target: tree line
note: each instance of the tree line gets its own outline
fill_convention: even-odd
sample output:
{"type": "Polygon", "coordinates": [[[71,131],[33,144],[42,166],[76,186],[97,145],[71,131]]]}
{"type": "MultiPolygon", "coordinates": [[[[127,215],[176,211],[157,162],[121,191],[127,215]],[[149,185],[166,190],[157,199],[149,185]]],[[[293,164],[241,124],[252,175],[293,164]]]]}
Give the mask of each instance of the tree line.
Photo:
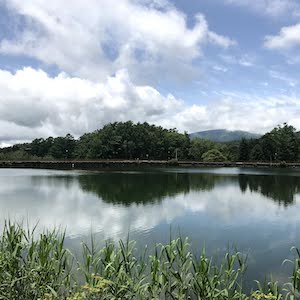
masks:
{"type": "Polygon", "coordinates": [[[64,137],[58,137],[38,138],[29,143],[18,144],[0,149],[0,160],[27,160],[88,159],[130,159],[169,160],[173,159],[186,160],[194,160],[210,162],[215,161],[287,161],[296,161],[300,159],[300,135],[293,126],[287,124],[279,125],[269,132],[257,139],[244,139],[240,141],[221,143],[217,143],[209,140],[197,138],[191,139],[187,133],[180,133],[175,129],[166,129],[160,126],[151,125],[147,123],[135,123],[130,121],[126,122],[118,122],[107,124],[102,128],[90,133],[87,133],[76,139],[72,135],[68,134],[64,137]]]}

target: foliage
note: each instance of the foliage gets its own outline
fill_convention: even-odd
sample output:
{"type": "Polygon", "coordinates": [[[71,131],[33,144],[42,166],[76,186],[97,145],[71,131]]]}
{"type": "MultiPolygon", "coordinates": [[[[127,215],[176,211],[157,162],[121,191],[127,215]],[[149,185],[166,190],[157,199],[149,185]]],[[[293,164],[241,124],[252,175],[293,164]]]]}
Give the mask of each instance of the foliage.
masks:
{"type": "Polygon", "coordinates": [[[284,123],[283,126],[278,126],[271,131],[270,134],[272,137],[274,141],[275,145],[275,156],[274,158],[280,161],[293,161],[297,160],[299,151],[299,135],[294,127],[284,123]]]}
{"type": "Polygon", "coordinates": [[[217,147],[217,144],[209,140],[197,138],[193,138],[191,142],[190,153],[190,157],[193,159],[198,160],[202,160],[202,158],[203,154],[212,149],[217,147]]]}
{"type": "Polygon", "coordinates": [[[141,124],[141,123],[134,124],[130,121],[124,123],[120,122],[106,125],[101,129],[80,138],[76,152],[92,158],[126,159],[168,159],[175,158],[175,153],[177,150],[178,158],[186,158],[187,153],[189,146],[189,140],[188,135],[179,133],[174,129],[169,130],[146,123],[141,124]],[[86,152],[82,152],[79,148],[83,148],[87,150],[86,152]]]}
{"type": "Polygon", "coordinates": [[[248,161],[249,159],[249,155],[250,149],[249,151],[250,145],[250,141],[245,139],[242,139],[239,146],[239,160],[242,161],[248,161]]]}
{"type": "Polygon", "coordinates": [[[159,126],[150,125],[147,123],[139,123],[135,124],[130,121],[126,122],[117,122],[105,125],[103,128],[83,135],[76,141],[72,135],[68,134],[64,137],[50,137],[46,139],[41,138],[33,140],[31,143],[24,144],[20,144],[10,147],[0,149],[0,159],[14,160],[19,159],[52,157],[56,159],[157,159],[167,160],[176,158],[181,159],[187,159],[190,147],[190,140],[187,133],[182,134],[178,133],[176,129],[165,129],[159,126]]]}
{"type": "Polygon", "coordinates": [[[261,144],[256,144],[252,149],[250,153],[250,160],[253,161],[262,161],[264,158],[264,156],[262,148],[260,145],[261,144]]]}
{"type": "Polygon", "coordinates": [[[73,157],[73,151],[74,153],[76,143],[73,136],[67,133],[66,137],[58,137],[53,139],[51,145],[49,149],[49,154],[53,157],[57,159],[60,158],[64,158],[68,159],[73,157]]]}
{"type": "Polygon", "coordinates": [[[0,160],[47,160],[88,159],[157,160],[195,160],[220,161],[220,159],[234,161],[259,161],[274,162],[287,161],[285,162],[297,161],[300,157],[300,135],[294,127],[285,123],[281,126],[279,125],[269,132],[257,139],[243,139],[238,142],[217,143],[206,139],[190,137],[187,133],[182,134],[175,129],[165,129],[159,126],[151,125],[147,123],[137,123],[129,122],[118,122],[107,124],[102,128],[90,133],[87,133],[76,139],[68,133],[65,137],[50,137],[46,139],[40,138],[34,140],[30,143],[19,144],[0,149],[0,160]],[[212,149],[211,157],[205,157],[209,154],[203,155],[212,149]],[[215,153],[216,150],[220,151],[222,155],[215,153]]]}
{"type": "Polygon", "coordinates": [[[294,127],[285,123],[281,126],[279,125],[269,132],[264,135],[260,138],[256,140],[242,140],[240,144],[239,155],[239,160],[244,161],[250,160],[276,162],[285,161],[289,162],[293,161],[297,161],[299,159],[300,143],[300,136],[294,127]]]}
{"type": "Polygon", "coordinates": [[[199,257],[195,257],[190,251],[190,245],[187,239],[178,238],[165,245],[157,244],[150,256],[145,249],[144,255],[138,258],[136,254],[135,243],[120,241],[118,246],[109,241],[104,248],[97,248],[93,237],[90,244],[82,243],[82,256],[77,260],[64,246],[64,234],[60,234],[56,231],[46,232],[34,237],[34,231],[24,230],[22,226],[7,222],[4,228],[0,243],[0,299],[45,299],[49,300],[60,299],[78,300],[91,299],[226,299],[239,299],[248,300],[263,299],[276,300],[282,299],[284,294],[288,300],[298,299],[300,286],[299,265],[300,254],[297,249],[294,263],[294,269],[290,283],[285,284],[282,291],[276,282],[271,282],[262,286],[258,281],[258,290],[247,295],[243,290],[243,282],[246,269],[246,257],[239,253],[226,253],[222,260],[217,264],[207,256],[204,249],[199,257]]]}
{"type": "Polygon", "coordinates": [[[226,143],[220,144],[218,148],[224,155],[229,161],[238,161],[239,155],[239,146],[240,142],[230,142],[226,143]]]}
{"type": "Polygon", "coordinates": [[[227,159],[219,150],[215,149],[212,149],[206,152],[202,155],[202,160],[205,162],[222,162],[227,160],[227,159]]]}
{"type": "Polygon", "coordinates": [[[33,239],[33,232],[25,231],[21,226],[8,222],[5,225],[0,244],[0,299],[40,299],[47,293],[55,295],[65,293],[70,283],[70,269],[68,265],[68,251],[63,247],[64,243],[64,234],[60,234],[56,231],[44,233],[40,235],[38,241],[33,239]]]}

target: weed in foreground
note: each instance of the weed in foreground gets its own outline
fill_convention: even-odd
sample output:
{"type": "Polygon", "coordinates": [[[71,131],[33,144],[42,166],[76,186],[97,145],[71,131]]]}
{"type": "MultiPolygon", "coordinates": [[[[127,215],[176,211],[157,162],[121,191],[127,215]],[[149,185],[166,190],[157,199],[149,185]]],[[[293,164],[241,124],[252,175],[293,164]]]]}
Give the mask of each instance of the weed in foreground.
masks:
{"type": "Polygon", "coordinates": [[[299,299],[300,277],[300,252],[295,248],[296,257],[293,262],[294,268],[290,282],[281,287],[274,281],[263,285],[257,281],[257,291],[245,293],[243,287],[244,275],[246,271],[246,257],[239,252],[231,253],[226,253],[221,262],[217,264],[207,256],[204,249],[199,257],[195,257],[190,250],[190,245],[187,239],[179,238],[172,240],[166,245],[158,244],[149,255],[146,250],[141,257],[137,256],[134,242],[107,243],[105,247],[101,248],[96,247],[93,238],[90,244],[82,243],[82,256],[77,258],[68,250],[64,246],[65,234],[57,231],[48,231],[36,236],[33,231],[26,230],[20,225],[6,221],[0,241],[0,299],[19,300],[26,300],[41,299],[45,300],[64,299],[72,300],[129,299],[203,299],[253,300],[290,300],[299,299]]]}

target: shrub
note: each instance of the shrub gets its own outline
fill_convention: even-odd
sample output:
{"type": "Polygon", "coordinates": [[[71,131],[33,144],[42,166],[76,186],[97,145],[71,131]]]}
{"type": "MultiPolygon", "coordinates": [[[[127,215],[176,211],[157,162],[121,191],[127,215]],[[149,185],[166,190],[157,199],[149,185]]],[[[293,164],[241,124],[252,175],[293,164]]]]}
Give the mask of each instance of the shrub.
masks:
{"type": "Polygon", "coordinates": [[[213,149],[206,152],[202,155],[202,160],[205,162],[222,162],[227,161],[227,159],[220,151],[216,149],[213,149]]]}

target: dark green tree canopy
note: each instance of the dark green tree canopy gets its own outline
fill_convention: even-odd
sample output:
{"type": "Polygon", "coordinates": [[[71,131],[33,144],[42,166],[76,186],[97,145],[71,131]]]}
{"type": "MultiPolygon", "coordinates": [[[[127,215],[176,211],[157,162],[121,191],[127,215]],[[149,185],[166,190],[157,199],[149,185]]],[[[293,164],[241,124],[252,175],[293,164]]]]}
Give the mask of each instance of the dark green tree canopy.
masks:
{"type": "Polygon", "coordinates": [[[293,126],[284,123],[283,125],[279,125],[269,132],[264,135],[260,138],[256,140],[242,140],[240,144],[239,151],[239,160],[244,161],[252,160],[261,161],[287,161],[291,162],[299,160],[300,142],[300,135],[293,126]]]}
{"type": "Polygon", "coordinates": [[[72,135],[68,134],[64,137],[58,137],[40,138],[34,139],[31,143],[19,144],[0,149],[0,159],[5,160],[52,159],[136,159],[169,160],[177,158],[183,160],[226,161],[224,160],[237,161],[264,161],[269,162],[278,161],[285,161],[287,162],[298,161],[300,157],[300,136],[294,127],[287,124],[279,125],[258,139],[243,139],[239,142],[219,143],[197,138],[191,140],[187,133],[179,133],[175,128],[171,129],[167,129],[146,123],[135,123],[130,121],[126,122],[118,122],[107,124],[102,128],[90,133],[87,133],[76,139],[72,135]]]}

